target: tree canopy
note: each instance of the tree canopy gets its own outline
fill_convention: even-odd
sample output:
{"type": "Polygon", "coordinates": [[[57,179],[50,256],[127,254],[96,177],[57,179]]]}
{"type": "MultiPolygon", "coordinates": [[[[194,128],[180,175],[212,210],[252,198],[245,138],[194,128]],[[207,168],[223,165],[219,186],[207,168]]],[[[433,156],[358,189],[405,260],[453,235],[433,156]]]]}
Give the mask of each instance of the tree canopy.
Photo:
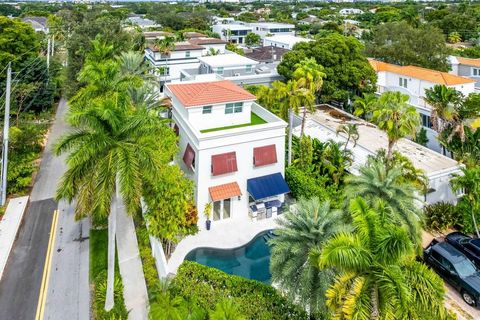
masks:
{"type": "Polygon", "coordinates": [[[293,78],[293,72],[297,64],[306,58],[310,57],[315,59],[317,64],[321,65],[324,69],[325,76],[320,94],[321,98],[325,100],[345,100],[354,95],[360,95],[366,92],[373,92],[376,81],[376,75],[363,53],[363,46],[356,38],[342,35],[335,33],[331,33],[316,41],[299,43],[294,46],[293,50],[287,53],[283,56],[283,60],[278,67],[278,72],[287,79],[293,78]]]}
{"type": "Polygon", "coordinates": [[[445,43],[445,37],[440,30],[431,25],[426,25],[419,28],[414,28],[405,21],[382,24],[373,29],[371,39],[367,42],[365,51],[367,55],[389,63],[401,65],[413,65],[443,71],[448,71],[448,66],[447,62],[448,50],[445,43]]]}

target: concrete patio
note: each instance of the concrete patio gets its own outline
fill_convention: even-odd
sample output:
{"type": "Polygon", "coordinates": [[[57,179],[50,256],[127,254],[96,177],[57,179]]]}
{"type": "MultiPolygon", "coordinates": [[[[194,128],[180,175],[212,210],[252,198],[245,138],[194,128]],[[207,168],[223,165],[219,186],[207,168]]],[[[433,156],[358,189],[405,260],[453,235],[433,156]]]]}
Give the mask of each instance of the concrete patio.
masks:
{"type": "Polygon", "coordinates": [[[203,228],[195,235],[186,237],[178,245],[168,261],[168,273],[175,273],[187,254],[195,248],[206,247],[227,249],[239,247],[247,243],[255,237],[259,233],[266,230],[274,229],[278,226],[276,217],[254,221],[246,214],[237,218],[226,219],[219,221],[212,221],[211,229],[208,231],[203,228]]]}

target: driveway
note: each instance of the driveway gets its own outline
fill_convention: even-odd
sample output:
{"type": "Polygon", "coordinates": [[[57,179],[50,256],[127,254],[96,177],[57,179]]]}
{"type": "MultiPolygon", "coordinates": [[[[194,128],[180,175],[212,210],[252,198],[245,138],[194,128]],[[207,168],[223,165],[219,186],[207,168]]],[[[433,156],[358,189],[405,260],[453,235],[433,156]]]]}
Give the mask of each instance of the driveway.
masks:
{"type": "Polygon", "coordinates": [[[446,304],[449,309],[455,311],[458,317],[458,320],[473,320],[480,319],[480,308],[471,307],[464,302],[460,294],[452,287],[448,284],[446,284],[447,292],[446,304]]]}

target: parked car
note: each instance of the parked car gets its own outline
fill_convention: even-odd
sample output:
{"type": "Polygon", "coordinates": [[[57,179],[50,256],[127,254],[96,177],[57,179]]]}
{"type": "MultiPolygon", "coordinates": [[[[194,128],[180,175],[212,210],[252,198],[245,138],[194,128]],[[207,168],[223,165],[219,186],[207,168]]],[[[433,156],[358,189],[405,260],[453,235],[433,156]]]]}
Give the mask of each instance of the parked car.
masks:
{"type": "Polygon", "coordinates": [[[474,239],[460,232],[454,232],[447,235],[445,239],[446,241],[460,251],[475,264],[478,269],[480,269],[480,239],[474,239]]]}
{"type": "Polygon", "coordinates": [[[424,261],[429,265],[445,280],[452,285],[455,289],[459,291],[464,301],[468,304],[472,306],[480,305],[480,274],[473,263],[462,253],[450,244],[446,242],[440,242],[433,240],[431,244],[424,250],[424,261]]]}

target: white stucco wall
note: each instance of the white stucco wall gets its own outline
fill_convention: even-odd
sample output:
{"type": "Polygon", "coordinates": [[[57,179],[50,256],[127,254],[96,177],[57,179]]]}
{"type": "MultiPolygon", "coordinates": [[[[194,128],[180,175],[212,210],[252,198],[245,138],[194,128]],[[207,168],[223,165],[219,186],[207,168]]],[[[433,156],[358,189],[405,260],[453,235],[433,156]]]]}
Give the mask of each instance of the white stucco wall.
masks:
{"type": "Polygon", "coordinates": [[[212,105],[212,113],[208,114],[202,114],[203,107],[191,107],[187,108],[188,115],[188,119],[191,125],[198,130],[202,130],[214,128],[230,126],[244,124],[250,122],[251,116],[251,109],[252,101],[243,101],[243,107],[241,113],[237,113],[225,114],[225,103],[221,104],[216,104],[212,105]]]}

